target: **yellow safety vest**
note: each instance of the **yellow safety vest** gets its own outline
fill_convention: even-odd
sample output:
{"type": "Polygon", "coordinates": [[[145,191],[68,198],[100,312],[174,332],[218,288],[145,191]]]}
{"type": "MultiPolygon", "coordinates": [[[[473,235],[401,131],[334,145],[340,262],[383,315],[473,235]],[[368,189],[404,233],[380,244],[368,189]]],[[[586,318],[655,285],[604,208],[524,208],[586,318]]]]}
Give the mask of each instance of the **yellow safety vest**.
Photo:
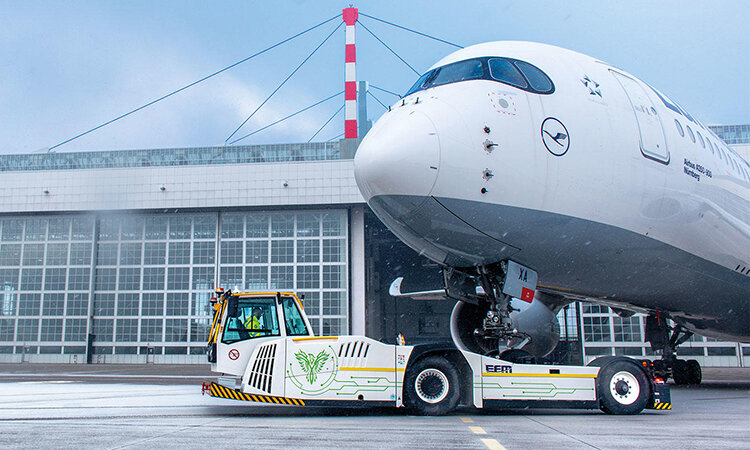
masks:
{"type": "MultiPolygon", "coordinates": [[[[251,330],[257,330],[261,329],[259,319],[253,315],[252,315],[248,318],[246,318],[243,324],[246,329],[251,330]]],[[[254,333],[250,333],[248,334],[252,337],[256,337],[260,335],[259,331],[254,333]]]]}

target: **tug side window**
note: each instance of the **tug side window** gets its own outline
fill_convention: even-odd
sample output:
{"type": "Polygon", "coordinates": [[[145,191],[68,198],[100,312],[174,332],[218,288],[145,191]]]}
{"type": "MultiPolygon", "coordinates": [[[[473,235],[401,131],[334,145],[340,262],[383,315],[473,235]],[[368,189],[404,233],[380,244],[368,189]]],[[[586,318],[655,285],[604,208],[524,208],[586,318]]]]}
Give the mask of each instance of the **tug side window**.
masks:
{"type": "Polygon", "coordinates": [[[282,300],[282,304],[285,318],[286,330],[288,336],[308,336],[309,333],[301,314],[293,298],[289,297],[284,297],[282,300]]]}
{"type": "Polygon", "coordinates": [[[222,343],[230,343],[259,337],[280,336],[280,331],[277,316],[276,306],[274,297],[261,298],[256,297],[254,298],[238,298],[237,317],[228,317],[226,323],[222,339],[222,343]]]}

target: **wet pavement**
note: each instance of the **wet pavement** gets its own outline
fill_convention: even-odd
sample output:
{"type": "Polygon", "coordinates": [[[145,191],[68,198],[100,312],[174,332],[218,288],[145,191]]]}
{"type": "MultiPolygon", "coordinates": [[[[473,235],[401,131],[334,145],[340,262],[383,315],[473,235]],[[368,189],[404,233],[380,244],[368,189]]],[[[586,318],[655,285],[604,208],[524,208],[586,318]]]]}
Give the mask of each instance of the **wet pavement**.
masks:
{"type": "Polygon", "coordinates": [[[0,448],[215,448],[410,448],[534,449],[545,448],[750,448],[750,383],[741,371],[711,375],[711,369],[706,372],[708,381],[700,386],[672,386],[673,411],[647,411],[635,416],[609,416],[597,411],[559,410],[517,410],[497,412],[464,408],[451,415],[440,417],[419,417],[391,408],[317,408],[243,403],[200,395],[200,379],[210,376],[206,366],[161,366],[146,368],[135,366],[44,366],[7,368],[20,365],[0,365],[0,448]]]}

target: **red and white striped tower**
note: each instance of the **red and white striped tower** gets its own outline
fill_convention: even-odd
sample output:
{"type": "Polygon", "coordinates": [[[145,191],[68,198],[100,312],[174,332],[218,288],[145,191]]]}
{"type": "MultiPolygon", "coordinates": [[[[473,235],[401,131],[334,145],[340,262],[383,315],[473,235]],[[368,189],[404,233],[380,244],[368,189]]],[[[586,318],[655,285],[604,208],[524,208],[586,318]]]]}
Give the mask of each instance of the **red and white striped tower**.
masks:
{"type": "Polygon", "coordinates": [[[355,38],[355,24],[358,18],[358,9],[350,7],[343,9],[343,17],[346,27],[345,68],[345,139],[356,139],[358,135],[357,118],[357,101],[356,78],[356,70],[355,65],[356,61],[355,38]]]}

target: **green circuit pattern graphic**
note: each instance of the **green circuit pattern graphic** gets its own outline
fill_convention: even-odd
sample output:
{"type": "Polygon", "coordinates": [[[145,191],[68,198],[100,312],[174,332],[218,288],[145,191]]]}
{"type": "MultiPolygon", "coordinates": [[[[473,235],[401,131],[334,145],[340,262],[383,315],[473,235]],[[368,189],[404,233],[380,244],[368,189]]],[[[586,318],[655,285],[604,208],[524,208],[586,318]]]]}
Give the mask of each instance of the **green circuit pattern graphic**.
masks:
{"type": "Polygon", "coordinates": [[[330,388],[329,391],[337,391],[336,396],[351,395],[355,395],[361,392],[382,392],[388,389],[397,387],[397,383],[381,376],[352,376],[350,380],[336,380],[337,388],[330,388]]]}
{"type": "Polygon", "coordinates": [[[304,394],[314,396],[319,396],[330,393],[339,396],[354,396],[362,392],[383,392],[391,388],[396,388],[400,387],[402,383],[391,380],[383,376],[353,376],[349,379],[343,380],[337,377],[320,389],[312,391],[304,387],[298,378],[304,378],[304,377],[291,375],[288,369],[287,375],[292,383],[299,388],[304,394]]]}
{"type": "Polygon", "coordinates": [[[594,387],[576,388],[559,388],[553,383],[510,382],[511,386],[504,386],[499,383],[490,383],[482,382],[480,385],[484,392],[491,390],[499,390],[504,398],[512,397],[513,398],[541,398],[550,399],[558,396],[569,396],[579,392],[587,391],[588,392],[594,391],[594,387]]]}

